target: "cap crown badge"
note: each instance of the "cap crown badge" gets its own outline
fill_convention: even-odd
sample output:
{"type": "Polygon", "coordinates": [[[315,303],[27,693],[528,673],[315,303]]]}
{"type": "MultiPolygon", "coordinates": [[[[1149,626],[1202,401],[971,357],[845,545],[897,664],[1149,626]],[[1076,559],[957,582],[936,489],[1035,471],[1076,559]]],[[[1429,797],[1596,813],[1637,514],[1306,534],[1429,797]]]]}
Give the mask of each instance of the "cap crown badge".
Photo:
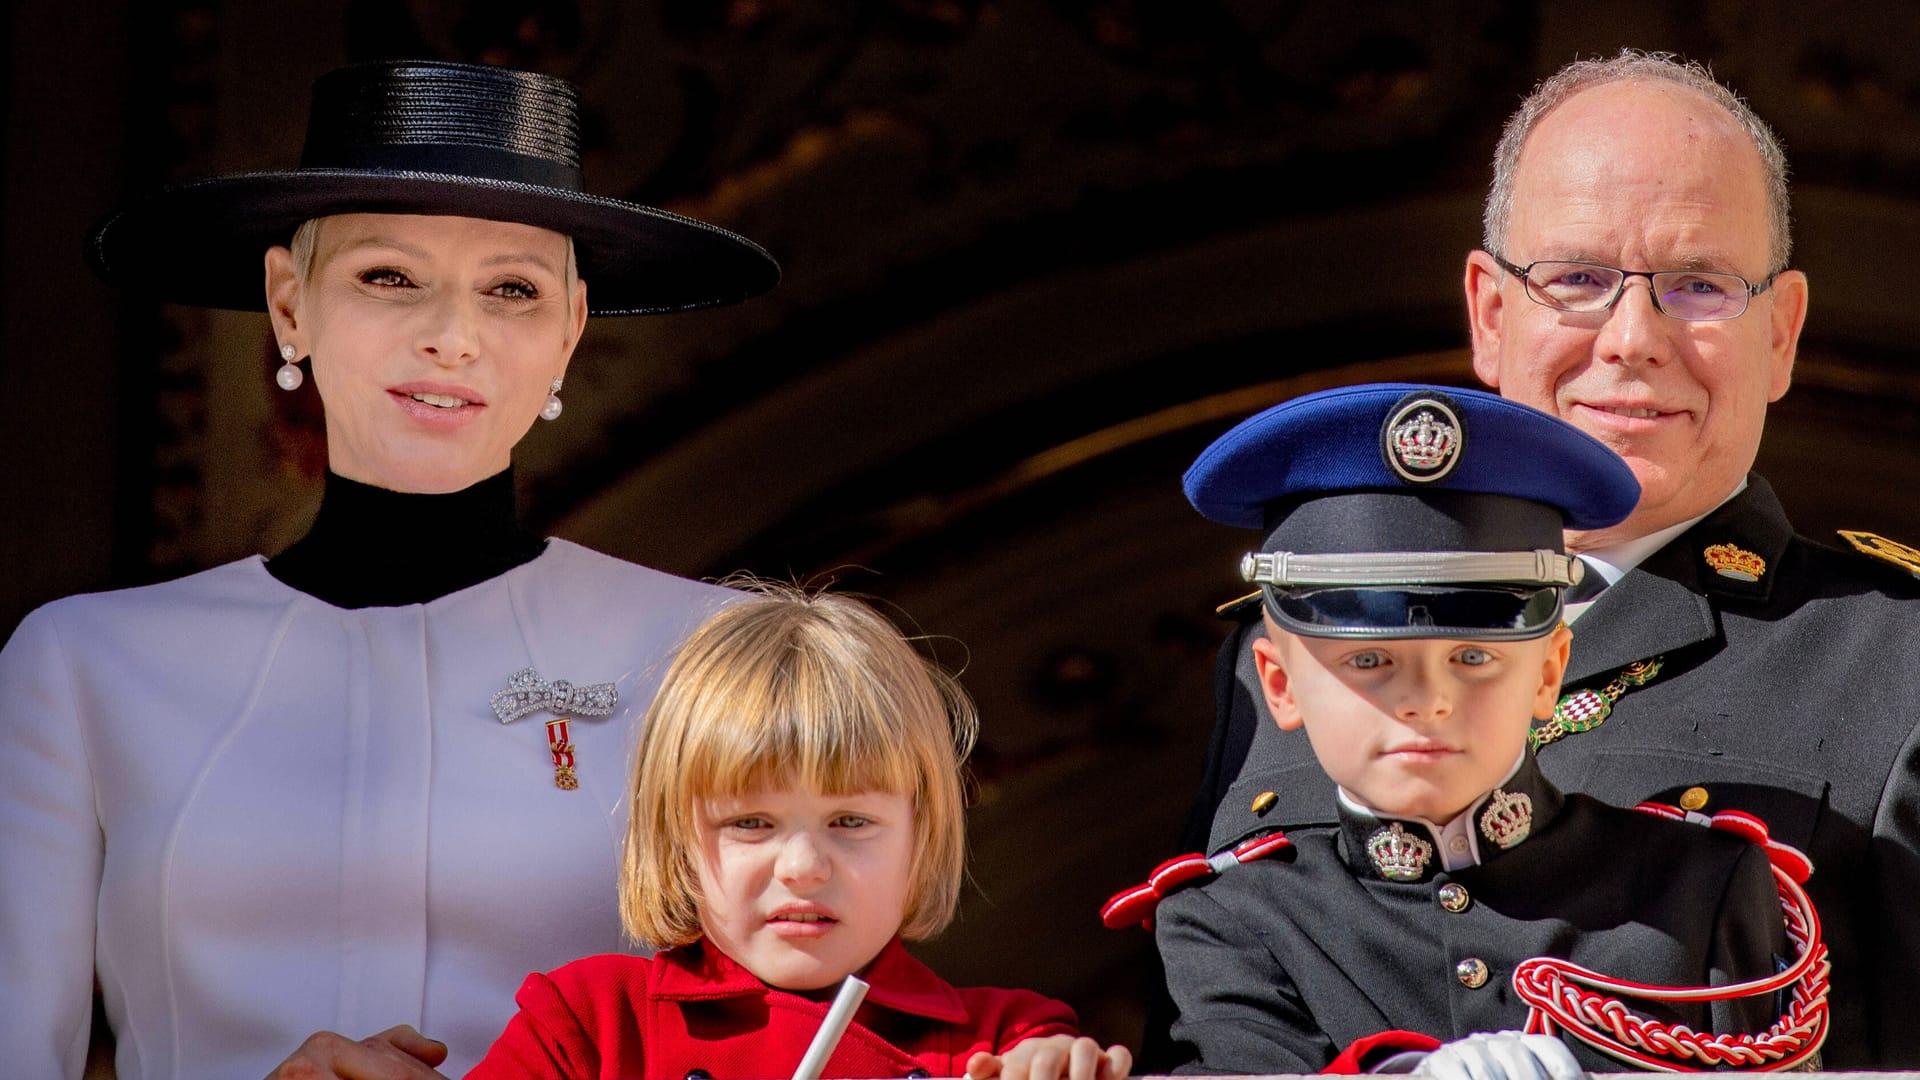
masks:
{"type": "Polygon", "coordinates": [[[1530,837],[1532,811],[1531,798],[1523,792],[1512,792],[1496,789],[1490,797],[1480,817],[1479,823],[1482,833],[1502,850],[1513,848],[1530,837]]]}
{"type": "Polygon", "coordinates": [[[1441,479],[1457,465],[1464,443],[1464,428],[1455,410],[1442,400],[1431,396],[1417,396],[1396,408],[1383,428],[1383,451],[1388,464],[1396,474],[1411,482],[1426,483],[1441,479]]]}
{"type": "Polygon", "coordinates": [[[1745,582],[1757,582],[1766,570],[1765,560],[1758,555],[1732,544],[1717,544],[1706,548],[1702,554],[1708,566],[1721,576],[1745,582]]]}
{"type": "Polygon", "coordinates": [[[1368,857],[1375,868],[1385,879],[1401,882],[1416,881],[1423,877],[1433,855],[1433,845],[1425,839],[1408,833],[1400,823],[1395,822],[1372,834],[1367,841],[1368,857]]]}

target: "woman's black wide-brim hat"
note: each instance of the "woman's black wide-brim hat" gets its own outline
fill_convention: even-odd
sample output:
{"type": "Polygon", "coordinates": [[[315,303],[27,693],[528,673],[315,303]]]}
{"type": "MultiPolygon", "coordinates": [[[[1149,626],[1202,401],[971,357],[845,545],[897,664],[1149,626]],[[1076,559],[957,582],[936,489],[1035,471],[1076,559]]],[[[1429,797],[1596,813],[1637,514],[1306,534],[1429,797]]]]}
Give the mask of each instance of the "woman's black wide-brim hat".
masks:
{"type": "Polygon", "coordinates": [[[592,314],[627,315],[681,311],[737,302],[769,290],[779,281],[779,266],[763,249],[739,235],[678,214],[585,193],[580,160],[578,91],[565,80],[525,71],[433,61],[367,63],[334,71],[316,80],[302,162],[297,170],[220,176],[170,187],[115,210],[92,229],[85,244],[88,263],[108,282],[140,289],[164,301],[237,310],[264,310],[262,255],[308,219],[342,213],[430,214],[500,220],[538,226],[572,237],[592,314]]]}

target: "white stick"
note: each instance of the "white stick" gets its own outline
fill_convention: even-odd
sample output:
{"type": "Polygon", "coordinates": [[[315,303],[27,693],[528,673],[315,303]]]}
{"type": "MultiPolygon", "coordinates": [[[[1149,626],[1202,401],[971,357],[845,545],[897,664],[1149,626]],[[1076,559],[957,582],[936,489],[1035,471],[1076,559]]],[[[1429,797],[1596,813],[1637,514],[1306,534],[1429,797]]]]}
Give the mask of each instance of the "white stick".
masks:
{"type": "Polygon", "coordinates": [[[855,976],[849,975],[845,979],[830,1008],[794,1075],[792,1080],[818,1080],[827,1062],[868,991],[868,984],[855,976]]]}

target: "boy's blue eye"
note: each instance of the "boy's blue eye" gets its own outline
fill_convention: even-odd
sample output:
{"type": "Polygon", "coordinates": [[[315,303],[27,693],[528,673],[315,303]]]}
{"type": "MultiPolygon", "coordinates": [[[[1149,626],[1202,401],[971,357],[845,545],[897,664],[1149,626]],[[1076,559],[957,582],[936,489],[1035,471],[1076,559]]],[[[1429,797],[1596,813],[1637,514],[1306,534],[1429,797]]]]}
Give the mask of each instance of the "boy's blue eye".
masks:
{"type": "Polygon", "coordinates": [[[1380,667],[1386,662],[1382,654],[1375,652],[1364,652],[1354,655],[1349,662],[1355,667],[1362,670],[1368,670],[1380,667]]]}
{"type": "Polygon", "coordinates": [[[1459,651],[1458,658],[1461,663],[1470,666],[1479,666],[1491,661],[1493,655],[1485,649],[1470,647],[1459,651]]]}

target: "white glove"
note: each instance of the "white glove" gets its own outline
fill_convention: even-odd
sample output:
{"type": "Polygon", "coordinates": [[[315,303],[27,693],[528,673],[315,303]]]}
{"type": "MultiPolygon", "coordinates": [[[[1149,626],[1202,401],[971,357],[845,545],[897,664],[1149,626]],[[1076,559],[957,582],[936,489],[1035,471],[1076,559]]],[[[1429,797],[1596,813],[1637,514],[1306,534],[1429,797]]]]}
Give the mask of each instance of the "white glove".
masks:
{"type": "Polygon", "coordinates": [[[1415,1074],[1434,1077],[1440,1080],[1578,1080],[1586,1075],[1570,1051],[1558,1038],[1514,1031],[1475,1034],[1444,1044],[1428,1055],[1414,1070],[1415,1074]]]}

